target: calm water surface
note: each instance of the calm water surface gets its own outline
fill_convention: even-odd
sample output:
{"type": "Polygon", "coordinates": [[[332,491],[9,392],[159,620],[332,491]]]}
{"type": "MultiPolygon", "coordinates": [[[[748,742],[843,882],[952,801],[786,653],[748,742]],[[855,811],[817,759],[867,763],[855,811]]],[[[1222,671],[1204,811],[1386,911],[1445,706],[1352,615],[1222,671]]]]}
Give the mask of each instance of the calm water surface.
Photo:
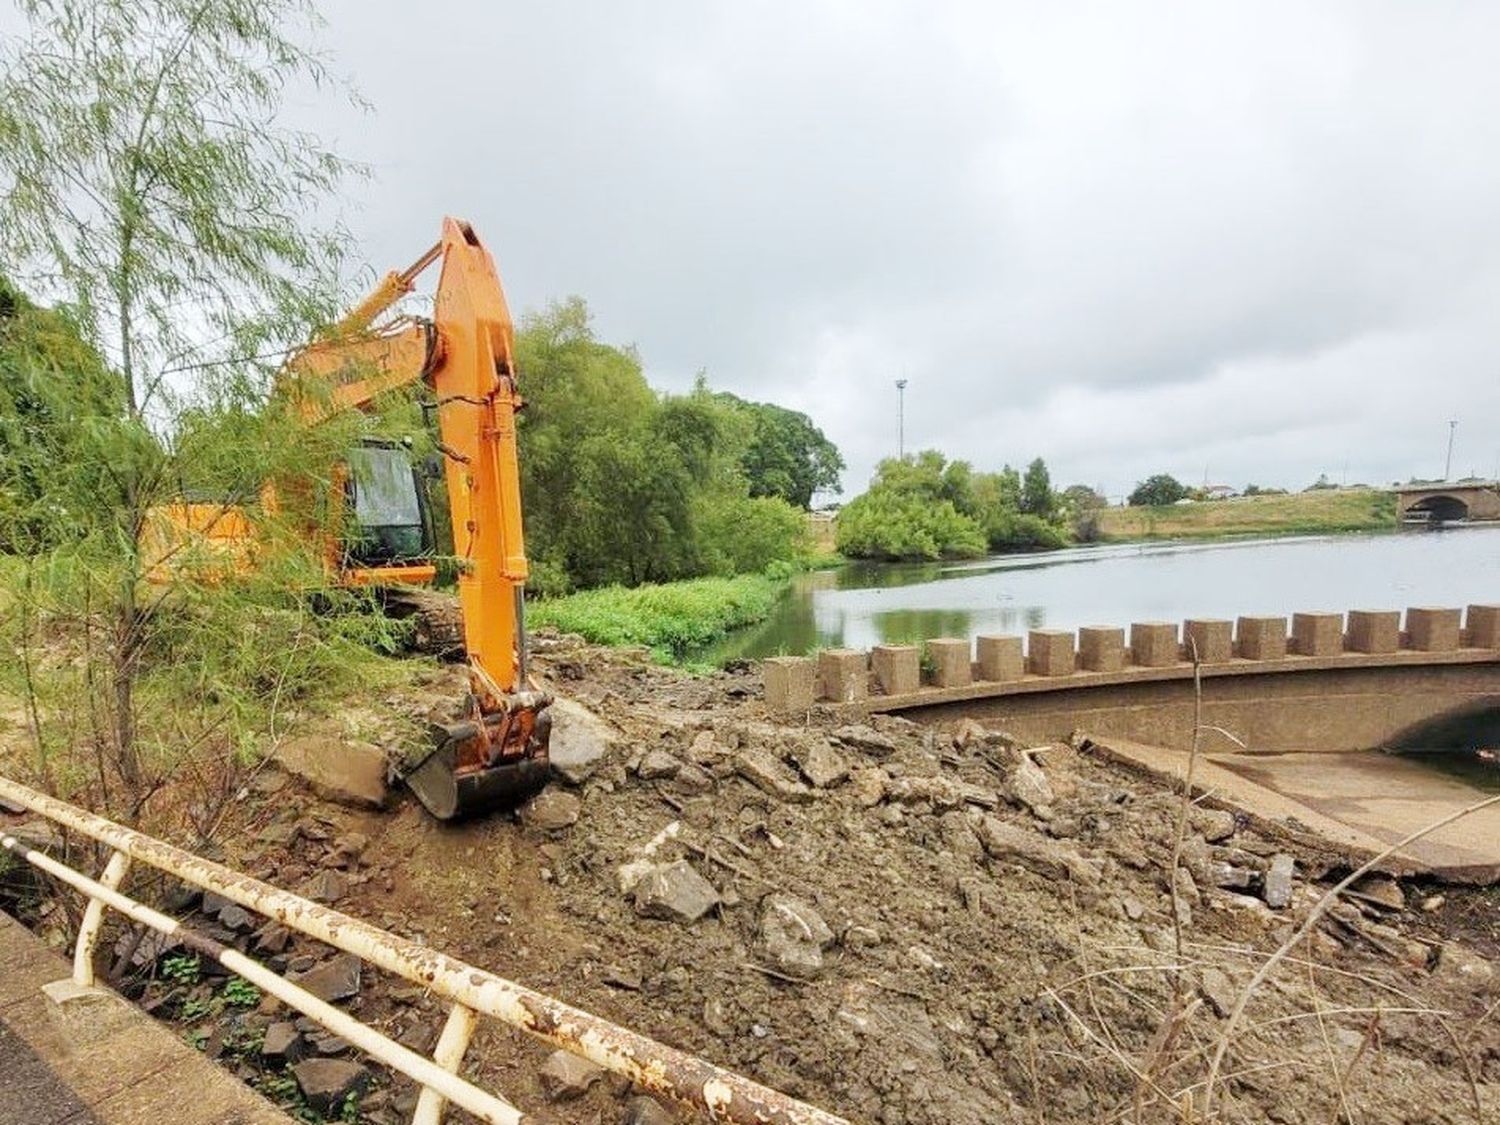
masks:
{"type": "Polygon", "coordinates": [[[1478,526],[1431,531],[1213,542],[1113,545],[945,564],[856,564],[800,577],[771,618],[697,655],[707,661],[807,652],[823,647],[867,648],[879,643],[916,641],[938,636],[966,636],[1098,624],[1126,626],[1137,619],[1179,621],[1190,616],[1287,615],[1296,610],[1398,609],[1411,605],[1460,605],[1500,602],[1500,527],[1478,526]]]}

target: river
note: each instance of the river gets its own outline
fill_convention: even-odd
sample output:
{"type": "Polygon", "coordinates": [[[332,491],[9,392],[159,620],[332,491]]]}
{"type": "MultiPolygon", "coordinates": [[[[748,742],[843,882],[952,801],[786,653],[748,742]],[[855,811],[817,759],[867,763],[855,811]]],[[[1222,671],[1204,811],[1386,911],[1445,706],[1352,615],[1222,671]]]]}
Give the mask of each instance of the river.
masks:
{"type": "Polygon", "coordinates": [[[998,556],[966,562],[919,564],[853,564],[800,576],[769,618],[694,656],[706,662],[810,652],[823,647],[867,648],[884,642],[912,642],[940,636],[970,636],[1097,624],[1127,626],[1131,621],[1289,614],[1296,610],[1399,609],[1412,605],[1461,605],[1500,602],[1500,526],[1469,526],[1438,531],[1414,530],[1375,534],[1089,546],[1038,554],[998,556]]]}

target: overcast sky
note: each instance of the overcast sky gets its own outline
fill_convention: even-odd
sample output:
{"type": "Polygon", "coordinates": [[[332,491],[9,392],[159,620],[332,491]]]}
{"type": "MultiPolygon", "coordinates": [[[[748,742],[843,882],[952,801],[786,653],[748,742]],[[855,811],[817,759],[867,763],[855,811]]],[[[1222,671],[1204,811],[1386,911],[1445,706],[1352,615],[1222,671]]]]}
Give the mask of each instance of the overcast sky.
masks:
{"type": "Polygon", "coordinates": [[[984,470],[1044,456],[1058,485],[1085,481],[1118,496],[1149,473],[1168,470],[1186,481],[1302,487],[1317,477],[1381,482],[1442,473],[1448,418],[1459,418],[1453,473],[1496,473],[1500,440],[1500,6],[1493,3],[876,3],[494,3],[483,0],[370,0],[329,5],[325,44],[375,109],[363,119],[333,106],[317,110],[318,125],[340,149],[374,167],[347,218],[377,268],[404,264],[432,239],[443,212],[470,218],[495,253],[514,309],[575,293],[587,298],[602,340],[638,345],[654,386],[683,391],[702,367],[715,387],[807,411],[846,454],[845,496],[862,491],[877,460],[897,447],[895,378],[906,376],[906,448],[937,447],[984,470]]]}

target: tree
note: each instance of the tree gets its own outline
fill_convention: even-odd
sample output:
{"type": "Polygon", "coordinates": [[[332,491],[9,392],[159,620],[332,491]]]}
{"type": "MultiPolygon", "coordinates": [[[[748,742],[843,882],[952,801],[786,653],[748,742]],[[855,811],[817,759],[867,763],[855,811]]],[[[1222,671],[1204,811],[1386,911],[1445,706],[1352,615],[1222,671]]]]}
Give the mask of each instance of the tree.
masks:
{"type": "Polygon", "coordinates": [[[750,402],[721,391],[716,397],[749,420],[750,433],[740,461],[752,496],[778,496],[797,507],[808,509],[816,492],[838,492],[845,463],[838,449],[806,415],[771,403],[750,402]]]}
{"type": "Polygon", "coordinates": [[[840,511],[836,532],[837,548],[851,557],[894,559],[929,559],[982,555],[987,539],[980,523],[973,515],[972,473],[966,462],[948,462],[939,451],[928,450],[904,459],[882,460],[870,488],[840,511]]]}
{"type": "Polygon", "coordinates": [[[1156,474],[1139,483],[1129,496],[1128,503],[1132,506],[1160,506],[1173,504],[1187,496],[1187,489],[1178,481],[1168,474],[1156,474]]]}
{"type": "Polygon", "coordinates": [[[1023,481],[1020,502],[1020,510],[1024,513],[1037,516],[1046,519],[1052,515],[1055,503],[1055,498],[1051,488],[1049,472],[1042,458],[1036,458],[1028,465],[1023,481]]]}
{"type": "MultiPolygon", "coordinates": [[[[162,621],[159,601],[143,596],[142,532],[152,507],[171,497],[180,474],[172,443],[176,420],[209,381],[214,410],[232,403],[259,407],[269,384],[270,368],[232,359],[287,347],[305,338],[309,325],[327,317],[330,273],[344,260],[342,233],[312,231],[302,218],[354,169],[312,138],[279,122],[282,91],[299,84],[327,85],[326,65],[297,38],[318,21],[306,0],[20,0],[30,30],[5,51],[0,89],[0,249],[46,293],[64,301],[81,336],[106,362],[119,408],[93,414],[71,470],[93,477],[94,487],[68,514],[70,532],[86,557],[94,611],[112,620],[107,646],[107,689],[94,701],[104,716],[114,769],[139,802],[149,788],[138,743],[138,682],[162,621]]],[[[265,455],[266,467],[289,452],[266,440],[235,451],[265,455]]]]}

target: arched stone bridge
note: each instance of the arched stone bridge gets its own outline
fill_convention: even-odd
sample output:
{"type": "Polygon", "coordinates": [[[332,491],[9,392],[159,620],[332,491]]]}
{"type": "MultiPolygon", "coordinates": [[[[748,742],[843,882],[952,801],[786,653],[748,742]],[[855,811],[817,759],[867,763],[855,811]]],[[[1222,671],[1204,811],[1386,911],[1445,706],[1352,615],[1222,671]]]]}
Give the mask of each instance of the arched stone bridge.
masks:
{"type": "Polygon", "coordinates": [[[1413,486],[1397,489],[1397,517],[1405,522],[1424,519],[1431,521],[1500,520],[1500,483],[1494,482],[1463,483],[1413,486]]]}

